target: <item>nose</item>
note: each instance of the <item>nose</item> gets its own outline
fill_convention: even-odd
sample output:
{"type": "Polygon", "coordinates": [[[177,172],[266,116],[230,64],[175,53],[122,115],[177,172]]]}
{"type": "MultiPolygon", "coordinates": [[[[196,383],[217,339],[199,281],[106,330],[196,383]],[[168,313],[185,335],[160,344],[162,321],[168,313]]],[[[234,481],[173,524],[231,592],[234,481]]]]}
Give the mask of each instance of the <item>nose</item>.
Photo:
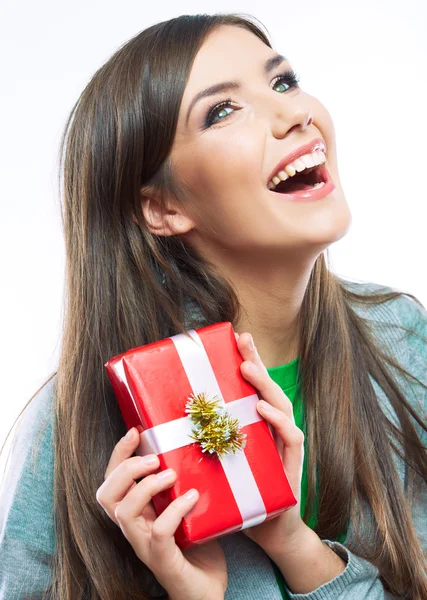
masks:
{"type": "Polygon", "coordinates": [[[271,128],[273,136],[277,138],[281,138],[288,134],[292,130],[296,127],[301,127],[301,131],[305,131],[307,127],[313,123],[313,116],[310,108],[304,107],[299,104],[289,102],[284,104],[282,98],[282,102],[278,105],[275,111],[271,128]]]}

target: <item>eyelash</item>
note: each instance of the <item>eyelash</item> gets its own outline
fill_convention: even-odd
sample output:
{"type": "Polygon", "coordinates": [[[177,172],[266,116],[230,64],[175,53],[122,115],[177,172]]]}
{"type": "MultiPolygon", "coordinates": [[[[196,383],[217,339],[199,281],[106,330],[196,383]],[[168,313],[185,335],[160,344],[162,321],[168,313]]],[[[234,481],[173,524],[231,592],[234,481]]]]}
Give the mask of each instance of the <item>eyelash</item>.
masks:
{"type": "MultiPolygon", "coordinates": [[[[216,103],[212,105],[208,108],[206,116],[203,125],[203,129],[211,128],[216,126],[216,124],[212,122],[212,117],[216,110],[222,107],[231,105],[233,102],[231,98],[227,98],[218,104],[216,103]]],[[[289,89],[297,88],[300,81],[300,77],[295,71],[291,70],[286,72],[279,75],[275,78],[275,83],[283,80],[289,85],[289,89]]]]}

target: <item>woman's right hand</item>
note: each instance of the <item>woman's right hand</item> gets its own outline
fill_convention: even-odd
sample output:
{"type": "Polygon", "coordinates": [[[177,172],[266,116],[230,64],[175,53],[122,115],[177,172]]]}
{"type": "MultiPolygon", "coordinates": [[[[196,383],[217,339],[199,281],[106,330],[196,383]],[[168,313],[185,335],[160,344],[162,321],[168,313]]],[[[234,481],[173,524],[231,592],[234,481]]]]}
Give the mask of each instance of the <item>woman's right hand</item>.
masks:
{"type": "Polygon", "coordinates": [[[185,494],[177,498],[157,517],[152,500],[153,496],[173,485],[176,480],[176,472],[172,469],[156,474],[152,474],[161,466],[156,454],[143,457],[132,455],[139,445],[140,438],[135,427],[130,430],[130,437],[121,439],[113,449],[104,477],[104,481],[96,493],[96,498],[107,514],[120,528],[139,558],[153,573],[158,581],[168,592],[170,600],[222,600],[227,586],[227,567],[224,553],[217,540],[182,550],[175,543],[174,534],[184,516],[195,505],[198,498],[198,491],[192,498],[186,498],[185,494]],[[169,471],[169,478],[161,477],[169,471]],[[147,462],[150,457],[154,462],[147,462]]]}

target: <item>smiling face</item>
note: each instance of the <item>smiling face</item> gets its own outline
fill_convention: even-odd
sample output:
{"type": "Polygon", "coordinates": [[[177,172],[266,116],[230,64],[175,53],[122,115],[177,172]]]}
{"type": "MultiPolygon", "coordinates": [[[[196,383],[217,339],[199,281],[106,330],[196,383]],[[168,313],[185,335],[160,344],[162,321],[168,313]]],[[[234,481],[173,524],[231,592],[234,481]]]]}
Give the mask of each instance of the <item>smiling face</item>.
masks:
{"type": "Polygon", "coordinates": [[[274,262],[296,257],[296,252],[317,256],[329,245],[344,236],[351,223],[351,215],[339,180],[334,129],[329,113],[317,99],[305,92],[285,74],[293,69],[287,60],[277,61],[266,74],[265,65],[277,53],[251,32],[242,28],[227,25],[220,27],[208,36],[195,58],[180,108],[177,131],[171,153],[171,163],[176,176],[191,189],[191,197],[186,200],[185,213],[179,221],[181,228],[171,232],[184,234],[190,244],[194,245],[217,265],[236,260],[247,261],[250,255],[274,262]],[[326,143],[326,164],[336,188],[322,200],[295,202],[278,193],[268,190],[267,183],[270,175],[284,157],[307,143],[319,138],[326,143]],[[242,87],[221,92],[194,102],[195,97],[204,89],[228,81],[238,81],[242,87]],[[219,107],[227,98],[232,101],[219,107]]]}

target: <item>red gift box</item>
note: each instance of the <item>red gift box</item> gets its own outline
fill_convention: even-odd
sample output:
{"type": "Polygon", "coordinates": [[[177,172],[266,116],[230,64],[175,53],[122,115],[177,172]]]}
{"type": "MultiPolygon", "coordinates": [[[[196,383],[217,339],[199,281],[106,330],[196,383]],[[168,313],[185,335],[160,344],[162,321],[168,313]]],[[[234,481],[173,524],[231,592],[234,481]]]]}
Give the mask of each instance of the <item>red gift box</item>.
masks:
{"type": "Polygon", "coordinates": [[[260,399],[254,387],[241,376],[240,366],[243,361],[230,322],[223,322],[174,336],[130,350],[110,359],[105,365],[127,428],[137,427],[141,435],[141,442],[135,454],[142,455],[153,453],[159,456],[160,470],[172,468],[178,473],[175,484],[154,496],[152,500],[158,516],[176,498],[192,487],[198,490],[199,498],[193,508],[185,515],[175,534],[175,541],[181,549],[229,534],[271,519],[297,503],[289,483],[267,421],[258,412],[255,405],[260,399]],[[202,451],[201,445],[189,437],[193,423],[185,410],[189,397],[203,392],[210,398],[217,397],[225,410],[239,420],[240,432],[246,434],[245,448],[221,457],[202,451]]]}

